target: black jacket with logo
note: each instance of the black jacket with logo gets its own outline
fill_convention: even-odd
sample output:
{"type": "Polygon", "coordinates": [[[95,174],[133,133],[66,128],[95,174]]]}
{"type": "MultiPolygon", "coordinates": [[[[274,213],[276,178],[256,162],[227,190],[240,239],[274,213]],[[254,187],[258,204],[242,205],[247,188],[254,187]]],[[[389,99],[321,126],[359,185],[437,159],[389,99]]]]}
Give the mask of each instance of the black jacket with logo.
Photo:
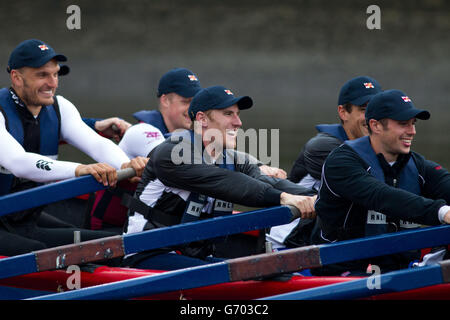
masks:
{"type": "MultiPolygon", "coordinates": [[[[257,164],[253,164],[247,154],[231,150],[227,150],[234,162],[235,171],[220,168],[217,164],[213,164],[204,151],[202,144],[191,143],[191,131],[184,131],[168,139],[153,149],[149,156],[149,160],[143,173],[142,179],[137,188],[135,196],[148,205],[153,203],[153,210],[181,219],[187,204],[184,194],[192,192],[228,202],[250,207],[266,207],[280,205],[280,196],[282,192],[301,195],[312,195],[316,193],[312,190],[295,184],[287,180],[270,177],[262,174],[257,164]],[[181,159],[176,157],[184,155],[187,157],[181,159]],[[153,198],[145,196],[151,194],[153,198]],[[185,152],[191,152],[187,156],[185,152]]],[[[149,229],[162,226],[158,221],[149,221],[143,229],[149,229]]]]}
{"type": "MultiPolygon", "coordinates": [[[[385,214],[388,218],[405,220],[425,225],[439,225],[438,212],[440,208],[450,202],[450,174],[437,163],[427,160],[419,154],[414,152],[399,158],[393,169],[387,164],[381,154],[377,155],[386,177],[386,183],[379,181],[368,172],[368,164],[350,147],[344,144],[332,151],[326,160],[323,169],[322,182],[315,208],[318,216],[320,233],[315,237],[316,242],[322,243],[364,237],[364,233],[368,210],[373,210],[385,214]],[[399,174],[409,157],[413,158],[419,173],[421,189],[421,196],[390,186],[388,180],[392,180],[392,175],[399,174]]],[[[362,268],[367,265],[368,261],[345,264],[342,270],[347,267],[362,268]]]]}

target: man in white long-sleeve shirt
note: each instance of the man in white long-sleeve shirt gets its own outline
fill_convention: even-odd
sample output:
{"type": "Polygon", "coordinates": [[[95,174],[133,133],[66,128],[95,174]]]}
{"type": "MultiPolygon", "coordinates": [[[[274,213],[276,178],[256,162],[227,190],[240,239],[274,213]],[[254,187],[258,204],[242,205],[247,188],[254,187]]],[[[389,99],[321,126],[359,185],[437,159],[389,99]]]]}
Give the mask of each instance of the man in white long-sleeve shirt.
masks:
{"type": "MultiPolygon", "coordinates": [[[[10,74],[11,87],[0,89],[0,195],[6,194],[30,188],[42,183],[50,182],[90,174],[98,181],[105,185],[114,186],[117,181],[117,169],[131,167],[141,174],[147,160],[143,157],[137,157],[130,161],[126,154],[115,144],[97,134],[83,122],[75,106],[62,96],[54,96],[58,85],[59,61],[66,61],[67,57],[56,53],[49,45],[39,40],[31,39],[20,43],[11,53],[7,70],[10,74]],[[84,165],[79,163],[57,160],[59,140],[66,141],[84,152],[100,163],[84,165]]],[[[57,222],[53,227],[49,221],[42,222],[41,207],[0,217],[0,255],[12,255],[73,242],[73,228],[62,228],[57,222]]],[[[110,233],[82,230],[82,241],[107,236],[110,233]]]]}

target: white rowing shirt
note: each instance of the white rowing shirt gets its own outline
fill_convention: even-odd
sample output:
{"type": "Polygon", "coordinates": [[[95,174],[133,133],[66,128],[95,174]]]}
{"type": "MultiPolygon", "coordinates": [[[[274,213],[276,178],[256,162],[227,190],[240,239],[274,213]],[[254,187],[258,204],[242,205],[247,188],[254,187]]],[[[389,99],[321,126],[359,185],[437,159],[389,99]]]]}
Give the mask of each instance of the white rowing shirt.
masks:
{"type": "MultiPolygon", "coordinates": [[[[75,170],[79,163],[56,160],[56,157],[49,157],[30,152],[26,152],[23,148],[6,129],[4,116],[0,112],[0,166],[3,172],[8,172],[13,174],[18,177],[27,179],[38,182],[51,182],[75,177],[75,170]],[[49,170],[44,170],[35,164],[42,160],[47,163],[49,170]]],[[[72,145],[85,153],[97,162],[102,162],[107,163],[119,170],[122,164],[130,161],[126,154],[115,144],[111,141],[99,135],[83,122],[77,109],[71,102],[61,96],[54,96],[58,101],[61,117],[61,132],[60,139],[72,145]]]]}

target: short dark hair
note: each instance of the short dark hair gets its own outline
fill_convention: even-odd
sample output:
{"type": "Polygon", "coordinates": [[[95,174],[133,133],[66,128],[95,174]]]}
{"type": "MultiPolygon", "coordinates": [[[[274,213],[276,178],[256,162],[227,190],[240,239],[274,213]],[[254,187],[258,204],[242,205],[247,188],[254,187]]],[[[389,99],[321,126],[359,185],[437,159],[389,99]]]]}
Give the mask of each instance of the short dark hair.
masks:
{"type": "MultiPolygon", "coordinates": [[[[345,110],[349,113],[353,112],[352,111],[353,105],[351,103],[347,103],[343,105],[342,105],[345,110]]],[[[344,123],[342,119],[342,118],[339,117],[341,122],[342,125],[344,123]]]]}
{"type": "MultiPolygon", "coordinates": [[[[388,119],[386,118],[382,118],[384,119],[376,120],[379,121],[382,125],[384,130],[385,129],[386,129],[388,125],[388,119]]],[[[366,122],[369,135],[373,134],[372,133],[372,131],[370,127],[369,122],[370,118],[368,121],[366,118],[366,122]]]]}
{"type": "MultiPolygon", "coordinates": [[[[353,106],[362,108],[363,107],[367,107],[368,102],[367,104],[367,102],[362,105],[358,106],[357,106],[350,103],[345,103],[347,104],[342,105],[345,110],[349,113],[351,113],[353,110],[353,106]]],[[[343,121],[344,120],[340,119],[341,123],[343,123],[343,121]]]]}

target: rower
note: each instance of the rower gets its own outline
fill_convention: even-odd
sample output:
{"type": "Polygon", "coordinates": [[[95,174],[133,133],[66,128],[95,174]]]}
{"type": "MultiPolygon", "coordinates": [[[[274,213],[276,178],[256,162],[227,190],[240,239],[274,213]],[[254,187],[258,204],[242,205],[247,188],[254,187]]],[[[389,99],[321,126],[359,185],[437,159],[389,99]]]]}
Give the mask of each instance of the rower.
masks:
{"type": "MultiPolygon", "coordinates": [[[[331,152],[323,166],[322,183],[316,205],[319,229],[317,238],[319,243],[327,243],[361,237],[371,236],[413,228],[418,224],[435,225],[450,223],[450,173],[436,163],[411,150],[411,146],[416,133],[416,119],[425,120],[430,119],[430,113],[425,110],[416,109],[410,96],[399,90],[388,90],[379,93],[370,100],[365,113],[369,136],[346,142],[331,152]]],[[[413,261],[420,258],[420,251],[410,251],[405,253],[329,266],[315,272],[322,275],[353,274],[365,274],[368,264],[376,265],[384,272],[405,268],[413,261]]]]}
{"type": "MultiPolygon", "coordinates": [[[[30,188],[39,184],[91,174],[100,184],[114,186],[117,181],[116,169],[130,167],[135,168],[137,175],[141,174],[147,160],[141,156],[130,160],[122,150],[110,140],[103,138],[90,129],[82,120],[76,107],[64,97],[55,95],[58,84],[59,63],[67,60],[66,56],[57,53],[47,44],[40,40],[32,39],[21,42],[13,51],[9,58],[7,70],[10,75],[11,87],[0,89],[0,139],[1,149],[9,151],[0,153],[0,196],[30,188]],[[73,162],[57,160],[59,143],[62,139],[83,151],[99,163],[85,165],[73,162]]],[[[73,242],[73,226],[41,212],[41,207],[0,217],[0,255],[14,255],[73,242]]],[[[81,239],[86,240],[108,236],[109,232],[99,232],[81,229],[81,239]]]]}
{"type": "MultiPolygon", "coordinates": [[[[184,68],[174,68],[163,74],[159,81],[157,90],[158,110],[142,110],[132,114],[140,123],[134,125],[127,130],[118,145],[130,158],[139,156],[147,157],[153,148],[163,141],[177,129],[189,129],[192,122],[188,114],[188,108],[194,96],[201,88],[199,77],[191,70],[184,68]]],[[[118,188],[102,190],[96,193],[90,213],[90,227],[94,230],[104,229],[118,233],[122,233],[127,216],[127,208],[120,203],[124,194],[133,194],[136,188],[136,183],[131,183],[127,180],[118,184],[118,188]]],[[[265,165],[252,157],[253,161],[258,165],[262,173],[279,178],[286,178],[288,174],[282,169],[265,165]]]]}
{"type": "MultiPolygon", "coordinates": [[[[366,76],[358,76],[347,81],[341,88],[339,93],[337,110],[340,120],[340,124],[320,124],[316,126],[318,134],[307,142],[302,149],[289,174],[288,179],[295,183],[318,190],[320,186],[320,181],[323,163],[330,152],[341,144],[347,140],[352,140],[368,134],[364,114],[367,104],[374,95],[382,90],[379,84],[374,78],[366,76]]],[[[294,247],[311,244],[310,234],[315,227],[315,221],[305,220],[296,220],[287,225],[273,227],[267,235],[267,240],[270,241],[275,249],[280,249],[286,247],[294,247]]]]}
{"type": "MultiPolygon", "coordinates": [[[[312,190],[294,184],[287,180],[263,175],[257,165],[251,163],[247,154],[235,151],[237,130],[241,127],[240,111],[251,108],[254,103],[249,96],[237,97],[227,88],[220,85],[202,89],[195,95],[190,104],[188,113],[192,122],[191,129],[177,132],[153,149],[143,175],[131,204],[126,229],[126,234],[213,217],[232,214],[234,203],[252,207],[265,207],[283,204],[296,206],[301,212],[303,218],[311,218],[315,217],[314,204],[315,197],[312,190]]],[[[214,251],[216,241],[201,241],[174,248],[166,248],[135,254],[124,259],[124,265],[133,267],[170,270],[209,263],[218,257],[209,257],[214,251]],[[181,254],[172,253],[177,249],[181,254]]]]}

